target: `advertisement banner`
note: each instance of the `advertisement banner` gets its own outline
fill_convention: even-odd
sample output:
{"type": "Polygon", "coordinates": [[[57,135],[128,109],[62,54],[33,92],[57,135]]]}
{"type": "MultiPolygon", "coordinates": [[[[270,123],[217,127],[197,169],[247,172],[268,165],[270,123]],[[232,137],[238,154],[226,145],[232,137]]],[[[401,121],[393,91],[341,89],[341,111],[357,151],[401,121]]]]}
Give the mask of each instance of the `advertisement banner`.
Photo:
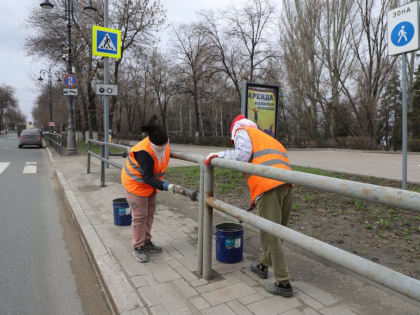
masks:
{"type": "Polygon", "coordinates": [[[277,101],[277,89],[273,88],[263,88],[248,86],[247,93],[247,103],[246,114],[247,118],[256,123],[259,129],[265,132],[271,136],[276,138],[276,123],[277,101]]]}

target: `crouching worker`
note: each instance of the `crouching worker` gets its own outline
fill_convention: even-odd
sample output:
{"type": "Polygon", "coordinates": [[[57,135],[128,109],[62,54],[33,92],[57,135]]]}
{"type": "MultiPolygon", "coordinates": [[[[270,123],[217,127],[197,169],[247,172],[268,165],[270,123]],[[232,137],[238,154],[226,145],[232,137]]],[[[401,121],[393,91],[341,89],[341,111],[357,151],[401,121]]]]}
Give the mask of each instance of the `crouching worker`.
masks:
{"type": "MultiPolygon", "coordinates": [[[[204,162],[208,165],[212,158],[216,157],[247,162],[290,170],[289,162],[286,150],[280,142],[258,129],[255,123],[245,118],[243,115],[239,115],[233,121],[230,130],[235,149],[209,154],[204,162]]],[[[256,206],[256,210],[258,215],[264,218],[286,226],[288,221],[292,203],[292,185],[279,181],[254,175],[250,175],[247,179],[251,197],[251,207],[256,206]]],[[[260,238],[262,250],[259,262],[251,265],[251,270],[263,279],[267,279],[268,266],[272,266],[275,279],[275,283],[265,285],[265,289],[272,294],[290,297],[294,294],[290,282],[289,273],[282,247],[282,240],[264,231],[260,231],[260,238]]]]}
{"type": "Polygon", "coordinates": [[[139,262],[144,263],[149,260],[148,254],[153,252],[157,253],[162,252],[162,248],[152,242],[152,237],[151,233],[156,203],[156,198],[157,190],[165,190],[174,193],[182,189],[180,186],[168,183],[162,180],[168,166],[170,155],[170,149],[167,132],[160,122],[154,115],[148,124],[141,129],[149,135],[130,149],[130,152],[125,165],[122,170],[121,177],[122,184],[126,190],[126,196],[132,212],[132,238],[133,252],[134,256],[139,262]]]}

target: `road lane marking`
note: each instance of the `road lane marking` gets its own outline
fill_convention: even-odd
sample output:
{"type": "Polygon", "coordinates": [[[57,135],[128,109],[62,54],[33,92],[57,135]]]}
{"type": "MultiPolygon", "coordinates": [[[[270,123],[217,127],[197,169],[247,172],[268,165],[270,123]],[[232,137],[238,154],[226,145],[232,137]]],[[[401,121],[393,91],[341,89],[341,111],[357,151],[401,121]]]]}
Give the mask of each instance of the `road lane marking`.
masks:
{"type": "Polygon", "coordinates": [[[37,167],[33,165],[26,165],[23,170],[23,174],[35,174],[37,171],[37,167]]]}
{"type": "Polygon", "coordinates": [[[37,165],[36,167],[37,162],[27,162],[24,164],[26,164],[23,170],[23,174],[33,174],[37,173],[37,165]],[[33,165],[34,164],[36,165],[33,165]]]}
{"type": "Polygon", "coordinates": [[[10,162],[0,162],[0,174],[2,174],[2,173],[10,164],[10,162]]]}

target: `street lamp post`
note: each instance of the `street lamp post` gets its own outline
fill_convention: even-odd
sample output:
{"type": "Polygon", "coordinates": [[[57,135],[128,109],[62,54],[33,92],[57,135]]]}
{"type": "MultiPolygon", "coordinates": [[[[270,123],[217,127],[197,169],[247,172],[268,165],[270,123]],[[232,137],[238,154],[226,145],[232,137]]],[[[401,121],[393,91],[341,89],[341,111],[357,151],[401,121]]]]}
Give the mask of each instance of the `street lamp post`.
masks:
{"type": "MultiPolygon", "coordinates": [[[[49,114],[50,112],[49,122],[53,122],[52,100],[51,94],[52,84],[52,77],[54,74],[57,78],[57,82],[59,82],[61,81],[60,76],[60,72],[58,71],[51,72],[51,68],[49,68],[47,72],[47,70],[40,70],[40,75],[38,79],[39,81],[43,81],[43,77],[47,76],[48,81],[49,97],[49,114]]],[[[50,126],[50,130],[52,133],[53,129],[52,127],[54,126],[50,126]]]]}
{"type": "MultiPolygon", "coordinates": [[[[67,140],[66,155],[73,155],[77,154],[73,118],[74,107],[73,102],[73,95],[67,95],[68,115],[67,140]]],[[[67,39],[68,45],[67,68],[67,73],[72,75],[72,65],[71,34],[73,10],[73,0],[65,0],[65,8],[67,23],[67,39]]],[[[49,0],[45,0],[39,5],[45,9],[52,9],[54,6],[49,0]]]]}

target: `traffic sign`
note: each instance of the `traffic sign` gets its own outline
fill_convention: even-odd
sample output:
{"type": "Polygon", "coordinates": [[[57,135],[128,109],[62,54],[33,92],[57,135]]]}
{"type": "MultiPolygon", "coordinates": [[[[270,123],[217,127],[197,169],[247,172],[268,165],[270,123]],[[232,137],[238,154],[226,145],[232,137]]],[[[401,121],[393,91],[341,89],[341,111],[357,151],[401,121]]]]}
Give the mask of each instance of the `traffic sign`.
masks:
{"type": "Polygon", "coordinates": [[[94,25],[92,28],[92,54],[94,55],[114,58],[121,59],[121,31],[119,30],[94,25]]]}
{"type": "Polygon", "coordinates": [[[111,85],[97,84],[96,89],[96,94],[99,95],[118,95],[118,90],[117,85],[111,85]]]}
{"type": "Polygon", "coordinates": [[[399,7],[388,12],[388,55],[396,55],[420,49],[419,30],[419,9],[418,2],[416,1],[399,7]]]}
{"type": "Polygon", "coordinates": [[[78,94],[78,90],[76,89],[63,89],[63,94],[66,95],[70,95],[77,96],[78,94]]]}
{"type": "Polygon", "coordinates": [[[75,74],[67,74],[64,76],[63,83],[67,88],[73,89],[77,88],[78,84],[78,80],[75,74]]]}

